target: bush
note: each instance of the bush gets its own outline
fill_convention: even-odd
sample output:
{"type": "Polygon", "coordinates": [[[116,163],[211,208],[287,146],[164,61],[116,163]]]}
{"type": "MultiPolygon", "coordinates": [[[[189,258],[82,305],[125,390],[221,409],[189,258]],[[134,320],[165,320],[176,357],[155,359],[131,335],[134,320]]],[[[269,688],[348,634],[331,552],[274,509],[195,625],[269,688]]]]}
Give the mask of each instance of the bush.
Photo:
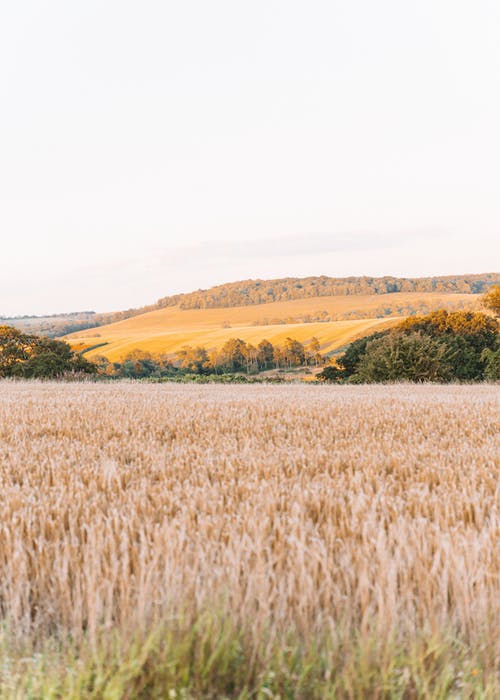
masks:
{"type": "Polygon", "coordinates": [[[393,329],[385,331],[357,340],[349,346],[341,360],[344,376],[354,382],[393,381],[401,380],[416,381],[474,381],[495,378],[495,354],[498,340],[498,322],[486,314],[460,311],[452,313],[442,309],[424,316],[418,316],[406,319],[393,329]]]}
{"type": "Polygon", "coordinates": [[[356,371],[350,380],[357,383],[364,382],[411,381],[449,381],[453,376],[447,360],[448,348],[444,342],[425,335],[419,331],[411,334],[399,333],[391,333],[384,337],[373,340],[367,343],[366,350],[359,362],[356,371]]]}
{"type": "Polygon", "coordinates": [[[324,382],[334,382],[342,380],[345,375],[345,371],[337,366],[330,365],[325,367],[322,371],[317,374],[317,379],[324,382]]]}
{"type": "Polygon", "coordinates": [[[389,331],[380,331],[376,333],[356,340],[348,346],[342,358],[341,362],[344,372],[344,376],[348,377],[355,372],[360,358],[365,354],[367,343],[373,340],[386,336],[389,331]]]}
{"type": "Polygon", "coordinates": [[[500,344],[499,342],[494,350],[490,349],[484,350],[481,356],[482,359],[485,364],[484,373],[484,378],[491,381],[495,381],[500,380],[500,344]]]}

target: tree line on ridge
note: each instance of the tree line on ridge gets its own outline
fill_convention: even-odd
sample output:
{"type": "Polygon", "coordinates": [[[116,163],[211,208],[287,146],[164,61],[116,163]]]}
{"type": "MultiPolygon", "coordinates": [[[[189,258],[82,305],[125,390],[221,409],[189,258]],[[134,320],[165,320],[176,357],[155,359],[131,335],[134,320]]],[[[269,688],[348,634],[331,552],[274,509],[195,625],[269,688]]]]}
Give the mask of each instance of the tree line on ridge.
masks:
{"type": "MultiPolygon", "coordinates": [[[[151,305],[114,312],[98,313],[90,311],[46,316],[0,317],[0,321],[16,327],[26,333],[35,333],[52,337],[57,337],[116,322],[162,308],[177,306],[182,309],[226,308],[266,304],[273,302],[330,296],[374,295],[389,294],[398,292],[466,294],[484,293],[491,285],[500,284],[500,275],[496,272],[482,274],[419,278],[375,277],[359,277],[337,278],[323,276],[266,280],[247,280],[219,285],[208,289],[162,297],[151,305]]],[[[418,298],[414,304],[397,305],[387,301],[377,309],[371,310],[369,316],[402,315],[427,312],[418,298]]],[[[333,321],[367,317],[361,309],[343,312],[333,315],[323,309],[313,313],[314,320],[333,321]]],[[[456,307],[463,302],[451,298],[447,305],[456,307]]],[[[276,323],[283,323],[286,319],[277,319],[276,323]]],[[[302,322],[298,316],[294,322],[302,322]]],[[[307,313],[304,322],[308,322],[307,313]]]]}

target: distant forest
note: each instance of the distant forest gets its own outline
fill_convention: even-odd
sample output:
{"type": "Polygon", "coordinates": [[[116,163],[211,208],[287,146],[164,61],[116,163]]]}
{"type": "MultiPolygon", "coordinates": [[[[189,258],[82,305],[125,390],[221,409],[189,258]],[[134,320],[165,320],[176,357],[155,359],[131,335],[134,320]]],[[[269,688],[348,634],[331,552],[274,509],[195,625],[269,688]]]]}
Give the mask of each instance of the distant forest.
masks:
{"type": "MultiPolygon", "coordinates": [[[[7,322],[25,332],[42,334],[51,337],[57,337],[119,321],[151,311],[178,305],[182,309],[203,309],[236,307],[327,296],[372,295],[402,292],[426,293],[424,292],[483,294],[491,285],[500,284],[500,273],[486,273],[480,274],[418,278],[376,277],[356,277],[336,278],[325,276],[298,278],[284,278],[272,280],[247,280],[219,285],[206,290],[201,289],[190,293],[173,295],[161,298],[155,303],[147,306],[120,311],[100,314],[90,311],[44,316],[0,317],[0,323],[7,322]]],[[[377,315],[386,315],[389,311],[382,311],[377,315]]],[[[423,307],[414,311],[423,312],[423,307]]],[[[360,317],[353,313],[351,317],[360,317]]],[[[332,320],[324,318],[319,320],[332,320]]]]}
{"type": "Polygon", "coordinates": [[[158,300],[157,305],[160,308],[179,305],[180,309],[197,309],[235,307],[326,296],[367,295],[403,292],[473,293],[477,294],[484,293],[489,286],[500,282],[500,273],[487,273],[485,274],[419,278],[375,277],[357,277],[335,278],[324,276],[300,278],[284,278],[272,280],[248,280],[225,284],[185,294],[169,296],[158,300]]]}

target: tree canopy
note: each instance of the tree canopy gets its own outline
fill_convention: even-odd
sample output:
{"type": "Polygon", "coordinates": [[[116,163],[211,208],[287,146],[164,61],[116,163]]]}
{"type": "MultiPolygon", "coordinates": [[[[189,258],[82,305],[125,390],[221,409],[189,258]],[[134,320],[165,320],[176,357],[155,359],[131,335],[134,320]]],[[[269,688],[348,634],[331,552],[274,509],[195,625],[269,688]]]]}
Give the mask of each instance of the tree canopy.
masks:
{"type": "Polygon", "coordinates": [[[335,278],[326,276],[299,278],[286,278],[266,280],[246,280],[215,286],[207,290],[200,290],[185,294],[180,294],[158,299],[157,307],[179,306],[184,309],[233,307],[268,303],[272,302],[316,297],[364,294],[384,294],[398,292],[484,293],[489,285],[500,282],[499,275],[494,273],[484,274],[418,278],[399,278],[390,276],[377,278],[365,276],[360,277],[335,278]]]}
{"type": "Polygon", "coordinates": [[[325,381],[347,380],[352,382],[415,381],[473,381],[498,378],[499,355],[498,322],[487,314],[475,312],[451,312],[440,310],[426,315],[406,319],[395,327],[357,340],[350,345],[339,360],[340,370],[333,372],[323,371],[319,378],[325,381]]]}
{"type": "Polygon", "coordinates": [[[18,329],[8,326],[0,326],[0,377],[35,378],[55,378],[70,373],[78,373],[93,374],[97,371],[95,366],[73,351],[67,342],[23,333],[18,329]]]}

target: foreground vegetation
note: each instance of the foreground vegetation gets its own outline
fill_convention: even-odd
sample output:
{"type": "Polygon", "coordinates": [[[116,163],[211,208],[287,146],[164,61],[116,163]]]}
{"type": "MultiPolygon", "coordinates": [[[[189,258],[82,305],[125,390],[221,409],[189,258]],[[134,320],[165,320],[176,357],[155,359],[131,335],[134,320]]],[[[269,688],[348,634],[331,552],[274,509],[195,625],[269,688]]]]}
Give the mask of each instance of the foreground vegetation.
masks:
{"type": "Polygon", "coordinates": [[[500,692],[498,502],[498,388],[491,386],[289,387],[203,387],[178,385],[21,383],[0,383],[0,468],[2,537],[0,541],[0,698],[296,698],[496,698],[500,692]]]}

